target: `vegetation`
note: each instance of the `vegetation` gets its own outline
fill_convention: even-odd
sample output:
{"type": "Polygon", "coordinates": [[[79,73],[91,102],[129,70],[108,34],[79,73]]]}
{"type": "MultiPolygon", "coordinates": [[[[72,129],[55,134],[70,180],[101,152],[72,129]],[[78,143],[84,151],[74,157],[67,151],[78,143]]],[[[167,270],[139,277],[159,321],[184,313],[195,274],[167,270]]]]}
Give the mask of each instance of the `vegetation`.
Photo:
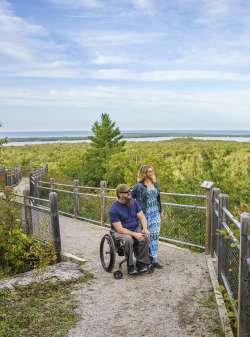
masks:
{"type": "Polygon", "coordinates": [[[61,281],[54,282],[36,283],[30,286],[21,287],[17,287],[13,290],[0,290],[0,336],[9,337],[67,337],[70,330],[80,318],[80,314],[75,313],[79,303],[76,299],[72,299],[72,291],[76,289],[82,282],[86,282],[93,277],[91,274],[86,274],[81,280],[77,280],[65,282],[61,281]]]}
{"type": "Polygon", "coordinates": [[[204,293],[202,298],[199,298],[199,302],[201,311],[201,316],[202,320],[206,322],[208,333],[210,333],[215,337],[225,337],[225,334],[222,329],[220,320],[218,312],[218,308],[213,290],[204,293]],[[211,316],[212,313],[212,318],[211,316]]]}
{"type": "MultiPolygon", "coordinates": [[[[0,146],[6,143],[7,143],[7,138],[6,137],[4,138],[0,138],[0,146]]],[[[0,122],[0,129],[2,125],[1,124],[0,122]]]]}
{"type": "Polygon", "coordinates": [[[15,206],[13,197],[11,191],[6,189],[5,192],[5,199],[0,201],[0,278],[19,273],[25,272],[34,268],[38,268],[46,266],[55,262],[56,258],[54,248],[52,244],[40,242],[32,236],[25,234],[21,226],[19,218],[20,216],[18,210],[15,206]]]}
{"type": "Polygon", "coordinates": [[[110,159],[115,154],[123,152],[123,148],[125,144],[125,141],[121,141],[122,136],[118,127],[115,127],[115,123],[111,121],[111,120],[108,114],[102,114],[100,124],[98,121],[93,124],[92,130],[93,136],[90,137],[91,141],[90,145],[87,150],[85,155],[85,159],[83,167],[81,171],[81,180],[89,185],[98,186],[100,182],[105,176],[107,172],[107,166],[110,159]]]}
{"type": "MultiPolygon", "coordinates": [[[[250,210],[250,143],[244,143],[179,139],[170,141],[127,143],[124,147],[124,152],[117,152],[111,155],[106,159],[105,170],[99,178],[108,180],[108,186],[112,187],[121,182],[126,182],[131,185],[135,184],[137,171],[142,164],[148,163],[154,165],[159,183],[162,191],[193,193],[201,193],[200,185],[203,180],[212,180],[224,193],[228,193],[230,197],[230,208],[237,217],[241,211],[250,210]]],[[[81,184],[86,184],[86,151],[92,147],[87,144],[45,144],[20,147],[1,147],[0,152],[0,166],[13,167],[19,165],[23,167],[39,166],[49,163],[49,177],[55,177],[57,181],[71,183],[73,179],[79,179],[81,184]]],[[[98,166],[99,162],[93,157],[92,165],[98,166]]]]}

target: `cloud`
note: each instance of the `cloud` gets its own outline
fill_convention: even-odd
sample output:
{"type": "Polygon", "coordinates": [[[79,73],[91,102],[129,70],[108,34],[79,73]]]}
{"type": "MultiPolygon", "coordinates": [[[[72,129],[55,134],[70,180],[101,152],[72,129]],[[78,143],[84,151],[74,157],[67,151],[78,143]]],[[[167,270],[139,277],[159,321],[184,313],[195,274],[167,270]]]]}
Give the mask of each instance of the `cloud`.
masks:
{"type": "Polygon", "coordinates": [[[72,62],[66,62],[64,45],[54,42],[50,35],[49,31],[44,27],[42,25],[31,23],[23,18],[16,15],[13,10],[9,2],[5,1],[0,3],[0,33],[1,37],[0,42],[0,58],[1,56],[0,71],[1,74],[9,77],[55,77],[66,77],[72,70],[72,62]]]}
{"type": "Polygon", "coordinates": [[[200,70],[189,70],[167,71],[163,71],[135,72],[129,72],[123,69],[101,69],[95,71],[93,75],[96,79],[117,80],[147,81],[155,82],[156,81],[206,81],[210,80],[217,81],[250,81],[250,75],[241,74],[241,73],[224,72],[220,71],[200,70]]]}
{"type": "Polygon", "coordinates": [[[225,16],[229,14],[229,12],[231,12],[233,6],[233,2],[230,0],[219,0],[221,1],[215,0],[202,0],[203,3],[205,14],[211,16],[225,16]]]}
{"type": "Polygon", "coordinates": [[[58,6],[73,9],[90,8],[95,8],[102,7],[102,3],[100,1],[96,0],[47,0],[52,4],[58,6]]]}
{"type": "Polygon", "coordinates": [[[225,111],[232,106],[244,106],[249,110],[250,102],[250,89],[242,90],[223,90],[219,92],[214,91],[200,92],[195,92],[191,90],[171,90],[151,88],[132,88],[126,87],[120,88],[116,86],[79,86],[81,87],[55,88],[42,89],[30,88],[0,88],[0,104],[12,106],[17,105],[59,105],[86,106],[90,107],[97,104],[104,105],[108,104],[118,106],[122,103],[134,106],[144,106],[149,104],[155,106],[167,106],[170,104],[193,104],[197,107],[211,105],[221,110],[225,111]]]}
{"type": "Polygon", "coordinates": [[[136,7],[137,8],[141,9],[145,14],[149,15],[153,15],[155,11],[155,9],[151,0],[134,0],[134,3],[136,7]]]}
{"type": "Polygon", "coordinates": [[[97,54],[95,58],[90,62],[93,64],[99,65],[108,64],[127,64],[131,63],[131,60],[127,57],[123,56],[107,55],[97,54]]]}
{"type": "Polygon", "coordinates": [[[42,50],[50,48],[52,44],[48,41],[46,45],[44,41],[48,38],[48,33],[46,29],[40,25],[27,22],[27,21],[20,17],[16,16],[13,12],[9,3],[6,1],[1,3],[0,4],[0,34],[1,38],[0,43],[0,54],[11,57],[16,60],[25,61],[29,62],[36,57],[37,53],[42,50]]]}
{"type": "Polygon", "coordinates": [[[30,116],[35,116],[34,111],[46,112],[46,119],[40,115],[35,117],[31,128],[47,128],[55,123],[60,128],[77,128],[81,123],[85,125],[93,123],[100,111],[108,111],[114,120],[118,120],[122,128],[157,128],[161,129],[168,128],[176,129],[180,128],[203,129],[208,128],[223,129],[244,128],[249,119],[250,95],[250,89],[244,90],[228,90],[200,92],[189,90],[175,90],[159,89],[152,87],[134,87],[102,86],[69,86],[61,88],[54,86],[47,88],[26,88],[0,87],[0,118],[7,125],[18,128],[27,128],[27,123],[30,123],[30,116]],[[22,110],[22,120],[16,124],[12,116],[18,116],[22,110]],[[13,113],[6,116],[6,111],[13,111],[13,113]]]}
{"type": "Polygon", "coordinates": [[[163,34],[147,32],[127,31],[110,31],[105,30],[101,31],[86,31],[82,33],[70,33],[69,36],[71,38],[75,41],[82,47],[88,47],[97,48],[118,46],[133,45],[149,44],[150,42],[154,42],[160,38],[163,34]]]}

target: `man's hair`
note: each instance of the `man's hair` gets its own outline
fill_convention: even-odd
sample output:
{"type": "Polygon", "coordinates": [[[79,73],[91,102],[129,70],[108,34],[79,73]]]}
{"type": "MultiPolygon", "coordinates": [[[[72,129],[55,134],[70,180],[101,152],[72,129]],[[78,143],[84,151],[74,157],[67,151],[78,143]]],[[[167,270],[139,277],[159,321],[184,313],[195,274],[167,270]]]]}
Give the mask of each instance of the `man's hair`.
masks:
{"type": "Polygon", "coordinates": [[[116,188],[116,194],[119,199],[119,193],[121,193],[126,192],[130,190],[130,187],[126,184],[119,184],[116,188]]]}

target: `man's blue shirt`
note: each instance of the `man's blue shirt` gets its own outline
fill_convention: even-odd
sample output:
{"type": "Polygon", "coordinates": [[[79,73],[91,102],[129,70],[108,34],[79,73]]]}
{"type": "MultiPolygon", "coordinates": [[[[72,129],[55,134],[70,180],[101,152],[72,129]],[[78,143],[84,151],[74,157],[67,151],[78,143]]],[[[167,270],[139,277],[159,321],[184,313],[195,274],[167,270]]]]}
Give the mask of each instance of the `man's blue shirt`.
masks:
{"type": "Polygon", "coordinates": [[[137,215],[141,210],[140,206],[139,205],[136,201],[132,199],[131,204],[131,206],[126,205],[128,204],[123,204],[118,201],[115,201],[112,206],[109,212],[111,226],[113,228],[112,224],[116,222],[121,222],[123,227],[129,230],[134,231],[135,231],[139,224],[139,219],[138,221],[137,215]]]}

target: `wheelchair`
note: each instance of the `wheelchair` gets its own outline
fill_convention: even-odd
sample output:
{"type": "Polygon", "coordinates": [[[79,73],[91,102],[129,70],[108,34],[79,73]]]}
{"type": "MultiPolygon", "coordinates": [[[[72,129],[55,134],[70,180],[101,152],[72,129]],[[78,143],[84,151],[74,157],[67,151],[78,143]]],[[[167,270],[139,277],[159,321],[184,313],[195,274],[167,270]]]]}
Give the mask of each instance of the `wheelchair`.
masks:
{"type": "MultiPolygon", "coordinates": [[[[111,229],[110,233],[104,235],[101,240],[100,247],[100,258],[103,269],[108,272],[112,272],[115,264],[116,258],[116,254],[118,254],[118,256],[125,256],[124,251],[124,245],[122,239],[116,239],[114,233],[111,229]]],[[[115,271],[114,272],[113,274],[115,279],[119,279],[123,278],[122,268],[122,264],[127,261],[127,260],[126,256],[119,264],[119,269],[115,271]]]]}
{"type": "MultiPolygon", "coordinates": [[[[110,233],[105,234],[102,238],[101,240],[100,247],[100,258],[102,266],[104,270],[111,273],[113,271],[116,259],[116,254],[118,254],[118,256],[125,256],[124,249],[124,243],[122,239],[119,239],[115,238],[114,231],[111,230],[110,233]]],[[[113,275],[115,279],[123,279],[122,265],[124,262],[128,262],[126,257],[120,261],[119,264],[118,270],[114,271],[113,275]]],[[[153,273],[154,269],[151,264],[148,267],[148,273],[153,273]]]]}

